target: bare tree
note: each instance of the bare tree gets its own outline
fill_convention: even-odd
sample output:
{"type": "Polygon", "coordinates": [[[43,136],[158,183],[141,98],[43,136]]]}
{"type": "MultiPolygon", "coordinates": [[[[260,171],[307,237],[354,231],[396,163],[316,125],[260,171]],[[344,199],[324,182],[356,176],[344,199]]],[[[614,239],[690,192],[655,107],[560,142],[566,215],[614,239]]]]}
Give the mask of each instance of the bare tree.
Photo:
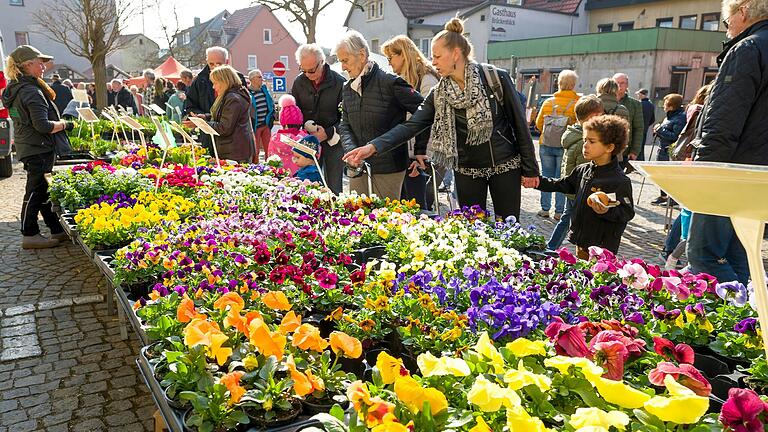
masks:
{"type": "Polygon", "coordinates": [[[176,51],[175,53],[176,43],[176,36],[181,30],[176,2],[174,2],[172,6],[172,23],[169,22],[167,14],[163,13],[161,6],[162,0],[155,0],[155,6],[158,16],[158,22],[162,29],[165,41],[168,46],[170,56],[178,59],[176,51]]]}
{"type": "MultiPolygon", "coordinates": [[[[308,43],[312,43],[316,42],[317,19],[320,13],[337,0],[259,0],[253,3],[263,5],[267,7],[272,11],[278,11],[287,12],[291,17],[289,22],[298,22],[302,27],[308,43]]],[[[363,4],[364,0],[342,0],[354,7],[364,11],[363,4]]]]}
{"type": "Polygon", "coordinates": [[[121,47],[120,33],[135,10],[127,1],[121,0],[46,0],[34,17],[34,22],[42,29],[41,33],[54,41],[61,43],[73,54],[87,59],[91,64],[96,85],[96,106],[103,107],[107,105],[106,72],[106,57],[121,47]]]}

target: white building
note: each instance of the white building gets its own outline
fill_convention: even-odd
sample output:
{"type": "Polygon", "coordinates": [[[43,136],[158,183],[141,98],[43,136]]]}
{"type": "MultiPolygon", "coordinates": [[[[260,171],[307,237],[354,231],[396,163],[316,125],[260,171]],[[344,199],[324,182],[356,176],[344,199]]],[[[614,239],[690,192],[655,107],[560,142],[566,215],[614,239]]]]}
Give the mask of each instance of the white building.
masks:
{"type": "Polygon", "coordinates": [[[587,17],[584,11],[584,2],[580,0],[518,0],[496,1],[460,0],[371,0],[364,3],[364,11],[352,6],[344,25],[365,35],[373,52],[379,52],[380,47],[387,39],[403,33],[413,39],[424,53],[429,57],[431,38],[442,29],[446,21],[458,14],[465,22],[465,30],[475,47],[475,58],[482,63],[487,60],[486,49],[489,42],[586,33],[588,29],[587,17]]]}

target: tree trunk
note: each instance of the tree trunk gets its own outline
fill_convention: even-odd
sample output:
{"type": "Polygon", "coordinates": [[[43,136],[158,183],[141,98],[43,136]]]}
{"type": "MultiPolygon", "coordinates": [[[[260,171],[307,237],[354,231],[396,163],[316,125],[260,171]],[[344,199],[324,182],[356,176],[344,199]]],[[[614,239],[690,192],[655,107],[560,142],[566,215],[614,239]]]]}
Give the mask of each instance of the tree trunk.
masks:
{"type": "Polygon", "coordinates": [[[103,109],[107,106],[106,67],[106,61],[105,56],[100,55],[93,58],[91,63],[96,87],[96,104],[99,109],[103,109]]]}
{"type": "Polygon", "coordinates": [[[316,37],[315,35],[316,31],[317,17],[310,17],[308,21],[308,25],[306,37],[307,37],[307,42],[308,44],[315,43],[316,41],[316,37]]]}

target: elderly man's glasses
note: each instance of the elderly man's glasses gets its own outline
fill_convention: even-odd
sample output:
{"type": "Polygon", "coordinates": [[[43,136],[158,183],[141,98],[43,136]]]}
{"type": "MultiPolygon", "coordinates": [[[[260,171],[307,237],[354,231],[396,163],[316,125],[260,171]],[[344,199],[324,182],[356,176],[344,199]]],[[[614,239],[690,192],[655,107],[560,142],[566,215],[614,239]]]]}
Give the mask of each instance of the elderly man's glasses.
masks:
{"type": "Polygon", "coordinates": [[[746,5],[751,1],[749,0],[748,0],[739,5],[735,12],[731,14],[726,18],[722,20],[723,25],[726,30],[729,30],[730,24],[729,26],[729,21],[734,14],[739,12],[742,8],[746,8],[746,5]]]}
{"type": "Polygon", "coordinates": [[[320,68],[323,63],[322,61],[321,61],[317,63],[317,64],[314,68],[310,69],[304,69],[300,67],[299,69],[300,71],[301,72],[305,74],[312,74],[318,71],[319,67],[320,68]]]}

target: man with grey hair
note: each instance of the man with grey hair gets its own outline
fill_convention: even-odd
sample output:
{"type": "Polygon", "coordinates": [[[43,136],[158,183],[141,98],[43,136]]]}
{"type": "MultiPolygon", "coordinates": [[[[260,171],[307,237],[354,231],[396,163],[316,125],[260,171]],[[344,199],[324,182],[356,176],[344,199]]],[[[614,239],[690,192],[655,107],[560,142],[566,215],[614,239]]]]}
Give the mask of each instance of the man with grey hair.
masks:
{"type": "Polygon", "coordinates": [[[56,96],[54,102],[58,109],[61,114],[68,104],[73,98],[71,87],[68,87],[61,82],[60,74],[52,74],[52,84],[50,85],[51,89],[55,92],[56,96]]]}
{"type": "MultiPolygon", "coordinates": [[[[768,166],[768,102],[768,12],[768,0],[724,0],[722,4],[723,20],[729,39],[717,59],[719,71],[701,113],[696,136],[701,137],[697,150],[695,161],[720,162],[768,166]]],[[[739,241],[729,218],[695,213],[691,220],[687,249],[688,259],[693,272],[705,272],[714,276],[721,282],[737,280],[746,286],[749,279],[749,270],[745,250],[739,241]]]]}
{"type": "Polygon", "coordinates": [[[342,193],[343,169],[344,165],[342,161],[343,151],[338,132],[341,115],[339,111],[339,105],[342,100],[342,91],[345,80],[341,75],[331,69],[325,60],[325,55],[321,47],[316,44],[304,44],[297,49],[295,56],[300,72],[294,82],[290,93],[296,99],[296,103],[301,111],[306,122],[313,122],[315,126],[313,134],[321,143],[321,156],[320,160],[328,186],[335,194],[342,193]]]}
{"type": "Polygon", "coordinates": [[[191,86],[192,82],[193,82],[194,76],[192,72],[188,69],[183,69],[180,73],[180,81],[187,87],[191,86]]]}
{"type": "Polygon", "coordinates": [[[617,95],[618,103],[625,106],[629,112],[628,122],[630,127],[629,131],[627,148],[624,150],[622,166],[629,172],[634,171],[627,162],[629,160],[636,160],[642,149],[643,143],[644,120],[642,105],[640,101],[630,96],[628,92],[629,84],[629,78],[627,74],[623,73],[615,73],[612,78],[617,82],[619,89],[617,95]]]}
{"type": "Polygon", "coordinates": [[[112,89],[115,94],[114,101],[114,105],[116,108],[121,107],[126,111],[133,110],[131,111],[134,115],[138,114],[138,109],[135,103],[134,97],[131,93],[123,84],[119,79],[114,79],[111,81],[112,89]]]}
{"type": "MultiPolygon", "coordinates": [[[[210,72],[217,67],[229,63],[229,54],[225,47],[214,46],[206,49],[206,65],[192,82],[187,91],[184,109],[186,114],[204,118],[210,120],[210,111],[215,99],[215,94],[210,77],[210,72]]],[[[244,87],[248,87],[244,76],[238,72],[240,78],[244,87]]]]}
{"type": "MultiPolygon", "coordinates": [[[[370,51],[367,43],[361,34],[355,31],[349,31],[336,46],[336,53],[343,70],[349,74],[350,79],[343,87],[342,118],[340,129],[344,150],[348,153],[356,149],[368,146],[371,141],[404,121],[407,113],[413,114],[423,101],[422,96],[410,85],[399,76],[384,71],[374,62],[369,60],[370,51]]],[[[376,150],[366,161],[370,164],[372,190],[368,191],[368,179],[364,171],[350,179],[350,190],[365,194],[374,193],[382,198],[399,199],[405,174],[409,162],[407,141],[378,153],[376,150]]],[[[357,152],[344,157],[351,162],[356,164],[357,152]]]]}

